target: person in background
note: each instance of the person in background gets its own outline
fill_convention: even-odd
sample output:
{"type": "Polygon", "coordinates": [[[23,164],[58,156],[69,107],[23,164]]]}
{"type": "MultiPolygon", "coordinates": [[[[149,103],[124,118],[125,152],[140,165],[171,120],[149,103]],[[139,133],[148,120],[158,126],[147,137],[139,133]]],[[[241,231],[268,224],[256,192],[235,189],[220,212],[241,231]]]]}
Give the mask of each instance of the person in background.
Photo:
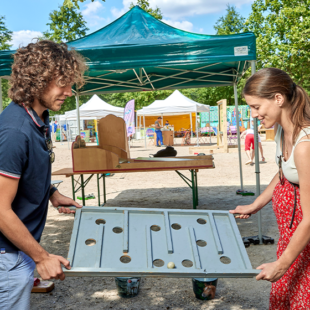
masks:
{"type": "Polygon", "coordinates": [[[269,310],[303,310],[310,309],[310,189],[310,163],[309,159],[310,149],[310,99],[305,89],[295,83],[287,73],[279,69],[273,68],[265,68],[256,73],[248,79],[243,90],[243,95],[251,110],[252,117],[257,119],[268,129],[274,126],[276,146],[275,159],[279,169],[266,189],[249,205],[237,206],[235,210],[230,210],[230,213],[239,213],[241,219],[247,219],[251,214],[255,214],[271,201],[276,218],[279,231],[279,239],[277,245],[277,260],[264,263],[256,268],[262,270],[255,279],[268,281],[272,283],[270,297],[269,310]]]}
{"type": "Polygon", "coordinates": [[[159,116],[155,122],[155,132],[157,137],[156,142],[157,147],[163,146],[163,139],[161,129],[162,127],[160,123],[161,123],[162,118],[159,116]],[[159,146],[159,142],[160,140],[160,144],[159,146]]]}
{"type": "MultiPolygon", "coordinates": [[[[246,130],[241,134],[240,138],[244,138],[245,136],[245,151],[247,156],[249,160],[246,163],[246,165],[250,164],[254,164],[254,162],[253,160],[255,156],[254,147],[254,130],[255,129],[251,128],[246,130]]],[[[260,136],[258,133],[258,143],[260,152],[262,157],[262,161],[265,162],[265,158],[264,158],[262,145],[260,136]]],[[[252,120],[252,122],[252,127],[254,124],[252,120]]]]}
{"type": "Polygon", "coordinates": [[[168,120],[166,120],[165,125],[165,126],[169,126],[170,125],[168,120]]]}

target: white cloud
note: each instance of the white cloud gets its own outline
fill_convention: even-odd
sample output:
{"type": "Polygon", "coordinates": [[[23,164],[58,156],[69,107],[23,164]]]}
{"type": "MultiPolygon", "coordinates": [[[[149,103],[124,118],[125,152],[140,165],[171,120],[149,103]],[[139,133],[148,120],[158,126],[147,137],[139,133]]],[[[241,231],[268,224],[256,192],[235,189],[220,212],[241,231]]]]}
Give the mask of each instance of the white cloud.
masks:
{"type": "Polygon", "coordinates": [[[87,22],[87,26],[91,27],[90,28],[100,25],[100,26],[104,26],[103,23],[105,20],[105,18],[101,17],[100,14],[103,10],[104,8],[100,1],[95,1],[87,4],[85,4],[85,9],[81,12],[83,16],[87,22]]]}
{"type": "Polygon", "coordinates": [[[199,31],[201,33],[203,33],[203,28],[200,28],[199,31]]]}
{"type": "MultiPolygon", "coordinates": [[[[220,12],[226,9],[228,1],[226,0],[190,0],[149,0],[150,7],[154,8],[159,7],[163,13],[164,17],[174,20],[190,16],[215,13],[220,12]]],[[[119,9],[113,8],[111,11],[114,16],[118,17],[128,11],[129,6],[132,1],[135,5],[138,0],[123,0],[123,8],[119,9]]],[[[237,8],[245,4],[252,3],[255,1],[253,0],[234,0],[233,5],[237,7],[237,8]]]]}
{"type": "Polygon", "coordinates": [[[99,1],[94,1],[96,2],[91,2],[85,5],[86,7],[86,9],[82,10],[82,14],[85,16],[89,16],[95,13],[100,9],[104,7],[103,6],[99,1]]]}
{"type": "Polygon", "coordinates": [[[136,4],[137,0],[123,0],[123,7],[122,9],[118,9],[114,7],[112,7],[111,12],[112,13],[114,17],[118,18],[124,14],[128,11],[131,3],[132,3],[136,4]]]}
{"type": "Polygon", "coordinates": [[[16,49],[22,46],[25,46],[32,42],[36,42],[36,40],[33,40],[40,37],[44,35],[41,32],[37,31],[25,30],[23,30],[14,32],[13,31],[12,38],[10,44],[14,45],[11,47],[14,49],[16,49]]]}
{"type": "Polygon", "coordinates": [[[193,31],[193,24],[191,22],[187,21],[180,21],[182,22],[177,21],[167,20],[163,19],[162,21],[167,24],[176,28],[191,32],[193,31]]]}

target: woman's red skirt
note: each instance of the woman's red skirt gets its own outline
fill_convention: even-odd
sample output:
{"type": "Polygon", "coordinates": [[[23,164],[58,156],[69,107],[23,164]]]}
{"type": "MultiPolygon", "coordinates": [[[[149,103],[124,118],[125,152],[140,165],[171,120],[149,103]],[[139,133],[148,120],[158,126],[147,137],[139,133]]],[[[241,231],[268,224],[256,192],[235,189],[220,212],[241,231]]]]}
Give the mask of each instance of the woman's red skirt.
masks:
{"type": "MultiPolygon", "coordinates": [[[[270,295],[270,304],[269,309],[276,310],[310,309],[310,242],[300,254],[295,261],[281,279],[272,284],[270,295]]],[[[277,247],[277,258],[279,258],[285,250],[298,225],[302,219],[302,211],[300,203],[300,195],[299,188],[296,188],[296,209],[293,224],[291,230],[290,227],[294,205],[294,186],[285,179],[284,186],[279,182],[276,186],[273,195],[272,201],[273,205],[273,209],[276,215],[279,232],[279,239],[277,247]]]]}

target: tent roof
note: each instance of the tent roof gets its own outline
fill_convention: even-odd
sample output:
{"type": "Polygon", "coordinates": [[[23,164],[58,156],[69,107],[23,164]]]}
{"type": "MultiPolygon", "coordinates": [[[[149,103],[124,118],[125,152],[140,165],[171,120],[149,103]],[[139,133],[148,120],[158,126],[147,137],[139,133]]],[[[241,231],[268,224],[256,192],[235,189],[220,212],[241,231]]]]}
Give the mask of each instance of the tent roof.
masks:
{"type": "Polygon", "coordinates": [[[209,112],[211,106],[198,103],[185,96],[176,89],[171,95],[164,100],[157,100],[148,106],[141,109],[137,111],[137,115],[158,115],[162,114],[169,115],[185,114],[193,112],[209,112]]]}
{"type": "MultiPolygon", "coordinates": [[[[190,33],[170,26],[156,19],[136,5],[135,7],[121,17],[105,27],[91,34],[77,40],[68,42],[69,47],[74,48],[86,58],[89,69],[86,73],[87,84],[79,91],[80,95],[85,94],[159,90],[214,86],[222,86],[231,85],[238,81],[250,64],[249,61],[256,59],[256,48],[255,37],[253,33],[246,33],[221,36],[190,33]]],[[[0,52],[0,76],[7,76],[11,74],[12,56],[15,51],[0,52]]]]}
{"type": "MultiPolygon", "coordinates": [[[[107,103],[96,95],[93,95],[91,99],[87,102],[85,103],[79,108],[80,112],[80,118],[83,119],[101,118],[109,114],[112,114],[121,117],[123,117],[124,113],[124,108],[118,107],[116,107],[107,103]]],[[[76,117],[76,110],[77,109],[66,112],[65,111],[65,115],[66,119],[75,119],[76,117]]]]}

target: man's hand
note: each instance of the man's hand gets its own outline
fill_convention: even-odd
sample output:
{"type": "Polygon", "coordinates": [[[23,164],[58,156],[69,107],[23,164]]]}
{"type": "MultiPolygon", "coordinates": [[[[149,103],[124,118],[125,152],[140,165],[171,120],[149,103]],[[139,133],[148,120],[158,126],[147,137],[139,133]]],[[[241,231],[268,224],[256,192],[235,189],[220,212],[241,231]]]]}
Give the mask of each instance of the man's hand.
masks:
{"type": "Polygon", "coordinates": [[[75,213],[75,211],[65,207],[66,206],[74,206],[78,208],[82,208],[82,206],[76,202],[74,200],[59,193],[58,189],[57,191],[53,192],[55,193],[50,197],[50,200],[53,206],[56,208],[60,206],[62,206],[62,207],[58,209],[59,213],[64,213],[68,214],[71,213],[75,213]]]}
{"type": "Polygon", "coordinates": [[[59,279],[63,281],[65,278],[65,276],[61,267],[62,264],[67,269],[71,269],[71,267],[69,261],[61,256],[50,254],[48,254],[45,258],[40,261],[36,263],[36,267],[39,274],[43,280],[55,279],[59,279]]]}

